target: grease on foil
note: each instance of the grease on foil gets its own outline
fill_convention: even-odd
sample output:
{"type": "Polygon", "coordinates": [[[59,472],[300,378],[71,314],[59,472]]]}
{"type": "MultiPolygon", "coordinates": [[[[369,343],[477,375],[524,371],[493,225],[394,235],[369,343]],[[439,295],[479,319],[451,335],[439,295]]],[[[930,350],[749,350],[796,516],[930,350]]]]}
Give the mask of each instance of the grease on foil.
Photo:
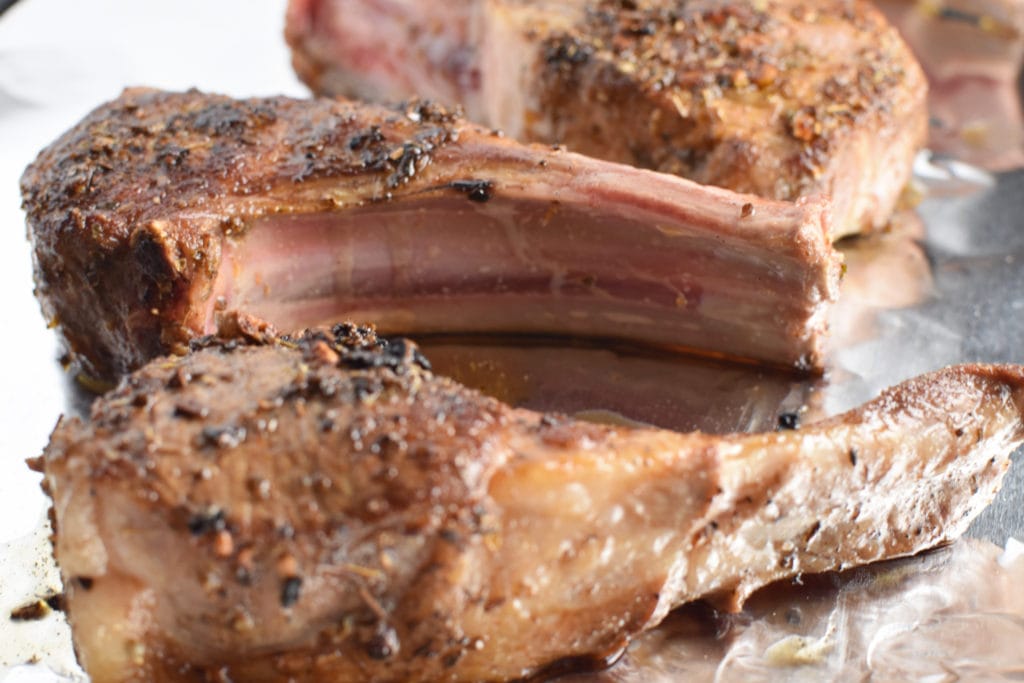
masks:
{"type": "Polygon", "coordinates": [[[949,547],[914,558],[887,562],[842,573],[804,578],[801,586],[789,581],[757,592],[740,615],[723,615],[699,606],[685,607],[670,616],[664,625],[640,638],[618,666],[601,674],[565,679],[574,683],[665,683],[682,680],[751,681],[894,680],[953,680],[1020,681],[1024,668],[1024,590],[1024,543],[1011,539],[1005,549],[983,540],[965,539],[949,547]]]}

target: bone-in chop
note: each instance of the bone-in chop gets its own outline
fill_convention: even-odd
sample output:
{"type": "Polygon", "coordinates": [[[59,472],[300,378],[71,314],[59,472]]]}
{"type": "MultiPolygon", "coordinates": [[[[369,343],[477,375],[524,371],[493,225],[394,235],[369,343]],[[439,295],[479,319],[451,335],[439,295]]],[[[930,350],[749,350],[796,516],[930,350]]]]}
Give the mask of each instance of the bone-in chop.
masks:
{"type": "Polygon", "coordinates": [[[783,203],[701,186],[683,179],[543,147],[522,145],[465,122],[444,108],[420,102],[389,108],[325,99],[306,101],[281,98],[238,100],[206,94],[132,90],[96,110],[40,154],[21,179],[35,257],[37,293],[73,356],[90,376],[111,380],[164,352],[183,349],[191,337],[214,332],[217,313],[227,308],[250,311],[289,331],[351,317],[371,321],[387,333],[523,333],[612,339],[805,368],[819,368],[827,309],[836,296],[841,260],[829,242],[828,202],[819,198],[783,203]]]}
{"type": "Polygon", "coordinates": [[[412,342],[380,342],[368,330],[344,326],[285,339],[246,317],[226,316],[222,337],[200,339],[187,357],[161,357],[94,404],[91,419],[63,419],[39,462],[54,503],[55,551],[68,589],[67,603],[78,655],[94,681],[498,681],[530,676],[565,658],[609,658],[678,604],[704,597],[735,608],[757,587],[778,579],[910,554],[956,538],[999,488],[1011,451],[1024,437],[1024,369],[1007,366],[965,366],[934,373],[892,388],[858,410],[795,431],[722,437],[590,424],[513,408],[433,374],[412,342]]]}
{"type": "Polygon", "coordinates": [[[832,197],[833,236],[885,227],[911,173],[912,161],[927,134],[926,81],[919,66],[897,33],[868,0],[568,0],[291,0],[286,31],[297,72],[316,92],[385,99],[422,95],[463,104],[470,119],[500,128],[516,139],[562,143],[579,153],[681,175],[703,183],[777,199],[823,194],[832,197]]]}

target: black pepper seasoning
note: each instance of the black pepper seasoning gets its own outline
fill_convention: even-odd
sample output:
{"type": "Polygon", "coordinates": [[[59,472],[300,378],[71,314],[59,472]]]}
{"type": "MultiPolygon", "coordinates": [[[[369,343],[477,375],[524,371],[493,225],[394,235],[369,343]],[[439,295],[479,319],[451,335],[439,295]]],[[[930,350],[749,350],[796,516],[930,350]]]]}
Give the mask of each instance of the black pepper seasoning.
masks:
{"type": "Polygon", "coordinates": [[[786,412],[779,415],[777,430],[796,430],[799,426],[799,415],[794,412],[786,412]]]}
{"type": "Polygon", "coordinates": [[[282,582],[280,600],[282,608],[288,608],[294,605],[299,599],[303,580],[299,577],[288,577],[282,582]]]}

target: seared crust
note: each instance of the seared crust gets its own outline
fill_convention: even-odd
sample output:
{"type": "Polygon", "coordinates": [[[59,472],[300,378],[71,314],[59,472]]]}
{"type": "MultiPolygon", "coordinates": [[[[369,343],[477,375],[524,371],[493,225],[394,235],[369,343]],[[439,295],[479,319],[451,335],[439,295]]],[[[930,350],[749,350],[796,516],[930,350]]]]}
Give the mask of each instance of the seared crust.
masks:
{"type": "MultiPolygon", "coordinates": [[[[657,343],[813,369],[819,368],[826,309],[837,294],[839,258],[830,245],[827,203],[819,198],[793,204],[769,202],[544,147],[527,147],[459,119],[455,112],[419,100],[389,108],[342,100],[274,98],[239,100],[196,92],[170,93],[136,89],[99,108],[41,153],[22,178],[22,192],[34,249],[36,290],[47,318],[64,334],[70,356],[89,378],[111,381],[163,352],[183,352],[189,339],[212,331],[218,310],[248,306],[223,293],[245,264],[230,260],[230,248],[242,244],[256,220],[291,214],[341,214],[369,204],[430,213],[425,200],[450,200],[468,216],[459,229],[479,232],[479,215],[500,217],[533,205],[542,231],[563,206],[577,207],[576,215],[605,210],[610,223],[651,230],[666,225],[681,233],[672,252],[694,260],[729,263],[715,293],[751,307],[746,316],[724,315],[711,304],[708,313],[668,305],[659,314],[673,321],[690,314],[679,327],[698,331],[685,340],[663,332],[657,343]],[[752,305],[747,280],[762,277],[773,283],[758,305],[752,305]]],[[[609,322],[604,329],[582,333],[643,342],[655,324],[638,333],[609,322]]],[[[336,311],[326,318],[300,320],[294,328],[352,315],[336,311]]],[[[553,316],[549,333],[563,332],[566,325],[553,316]]],[[[308,277],[299,264],[292,264],[296,282],[308,277]]],[[[535,315],[525,322],[511,318],[510,326],[548,319],[535,315]]],[[[669,278],[663,267],[651,278],[669,278]]]]}
{"type": "Polygon", "coordinates": [[[661,0],[622,3],[617,0],[589,2],[583,21],[568,31],[555,31],[543,44],[538,68],[540,117],[525,129],[527,139],[556,139],[578,152],[670,173],[740,192],[785,200],[822,193],[835,198],[836,235],[885,227],[909,175],[914,152],[924,144],[927,133],[926,81],[923,72],[896,31],[870,2],[841,0],[808,3],[797,0],[740,1],[700,0],[683,3],[661,0]]]}
{"type": "MultiPolygon", "coordinates": [[[[346,324],[282,338],[262,322],[231,313],[219,333],[193,341],[188,357],[156,359],[94,404],[88,423],[74,418],[59,423],[44,460],[49,482],[43,486],[56,500],[57,559],[64,566],[81,658],[94,681],[206,681],[220,669],[234,680],[440,680],[476,645],[460,625],[459,555],[481,551],[494,508],[484,492],[494,472],[510,454],[501,441],[507,430],[557,434],[556,422],[535,414],[512,414],[506,406],[429,372],[429,363],[411,342],[378,339],[372,329],[346,324]],[[160,548],[170,556],[144,553],[133,566],[118,566],[117,540],[100,554],[110,560],[90,575],[96,539],[80,538],[83,517],[100,531],[111,528],[104,512],[81,500],[74,487],[83,483],[110,501],[124,500],[141,547],[160,548]],[[148,632],[123,633],[108,596],[138,580],[161,589],[167,579],[181,582],[175,596],[161,595],[148,632]],[[124,646],[98,653],[89,625],[96,620],[143,653],[135,662],[123,659],[124,646]],[[382,609],[396,614],[382,621],[382,609]]],[[[601,429],[584,427],[571,441],[601,429]]],[[[652,608],[641,606],[639,629],[652,608]]]]}
{"type": "Polygon", "coordinates": [[[753,590],[773,580],[909,554],[956,538],[998,488],[1012,452],[1024,436],[1024,373],[1020,367],[963,366],[911,380],[850,413],[795,431],[723,437],[595,425],[508,407],[428,371],[429,365],[410,342],[378,340],[371,331],[348,324],[287,338],[244,316],[228,316],[221,336],[198,339],[188,357],[157,359],[94,404],[90,421],[62,420],[40,462],[54,506],[55,550],[68,590],[68,609],[81,661],[96,683],[226,679],[253,681],[486,681],[532,676],[562,657],[607,659],[679,603],[710,596],[735,609],[753,590]]]}
{"type": "Polygon", "coordinates": [[[455,113],[423,102],[388,110],[326,99],[307,102],[282,97],[242,100],[190,91],[182,94],[131,88],[115,101],[102,105],[41,153],[25,172],[20,183],[34,248],[36,292],[48,320],[61,330],[72,355],[88,376],[110,380],[168,350],[181,350],[197,330],[186,309],[193,288],[209,288],[219,265],[222,238],[243,231],[252,219],[271,213],[332,210],[345,203],[318,190],[316,180],[350,178],[351,204],[382,200],[429,164],[432,153],[454,138],[455,113]]]}
{"type": "Polygon", "coordinates": [[[420,91],[462,103],[471,119],[504,129],[509,135],[526,140],[561,144],[587,155],[679,175],[706,184],[780,200],[824,193],[833,199],[833,238],[885,227],[910,176],[915,153],[925,142],[928,118],[925,74],[894,28],[868,0],[634,0],[463,0],[459,2],[396,0],[385,4],[371,0],[290,0],[286,31],[297,73],[314,91],[388,100],[420,91]]]}

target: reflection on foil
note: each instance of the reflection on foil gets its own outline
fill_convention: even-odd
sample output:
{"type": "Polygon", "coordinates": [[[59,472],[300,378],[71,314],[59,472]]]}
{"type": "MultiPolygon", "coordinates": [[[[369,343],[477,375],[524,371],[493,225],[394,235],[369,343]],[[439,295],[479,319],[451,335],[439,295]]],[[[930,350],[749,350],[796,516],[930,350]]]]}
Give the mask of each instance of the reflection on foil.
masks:
{"type": "Polygon", "coordinates": [[[930,145],[933,149],[988,169],[1001,170],[1018,167],[1024,163],[1024,127],[1018,83],[1024,51],[1024,4],[1019,0],[878,0],[878,4],[900,31],[923,66],[930,84],[929,107],[932,118],[930,145]]]}
{"type": "Polygon", "coordinates": [[[924,150],[916,156],[913,170],[914,180],[919,183],[930,197],[965,196],[994,187],[996,183],[995,177],[990,173],[977,167],[955,159],[938,155],[928,150],[924,150]]]}
{"type": "Polygon", "coordinates": [[[849,239],[837,245],[844,255],[847,271],[841,286],[840,297],[830,317],[829,370],[825,380],[816,383],[805,414],[805,421],[815,421],[856,407],[898,381],[935,369],[933,358],[954,357],[960,346],[962,333],[931,321],[914,311],[933,296],[935,289],[932,266],[924,245],[925,227],[917,214],[908,211],[895,216],[889,232],[849,239]]]}
{"type": "Polygon", "coordinates": [[[540,343],[524,346],[493,344],[449,344],[429,342],[422,344],[436,371],[513,405],[543,411],[556,411],[604,422],[638,422],[678,431],[700,430],[711,433],[773,430],[781,413],[797,410],[805,401],[808,383],[787,373],[761,368],[655,354],[644,354],[583,346],[569,347],[540,343]]]}
{"type": "MultiPolygon", "coordinates": [[[[1024,253],[1024,232],[1018,229],[1021,219],[1021,199],[1024,188],[1024,173],[1017,171],[998,175],[994,186],[988,190],[967,195],[925,201],[917,210],[927,227],[929,248],[933,253],[937,267],[946,267],[958,257],[993,256],[1000,258],[1024,253]]],[[[1002,281],[993,279],[993,284],[1002,281]]]]}
{"type": "Polygon", "coordinates": [[[839,574],[822,575],[768,587],[754,595],[740,615],[722,615],[700,604],[673,613],[662,627],[639,638],[617,666],[599,674],[565,678],[566,683],[656,683],[689,680],[714,681],[933,680],[1020,680],[1024,673],[1024,597],[1024,559],[985,541],[968,539],[917,558],[887,562],[839,574]]]}

